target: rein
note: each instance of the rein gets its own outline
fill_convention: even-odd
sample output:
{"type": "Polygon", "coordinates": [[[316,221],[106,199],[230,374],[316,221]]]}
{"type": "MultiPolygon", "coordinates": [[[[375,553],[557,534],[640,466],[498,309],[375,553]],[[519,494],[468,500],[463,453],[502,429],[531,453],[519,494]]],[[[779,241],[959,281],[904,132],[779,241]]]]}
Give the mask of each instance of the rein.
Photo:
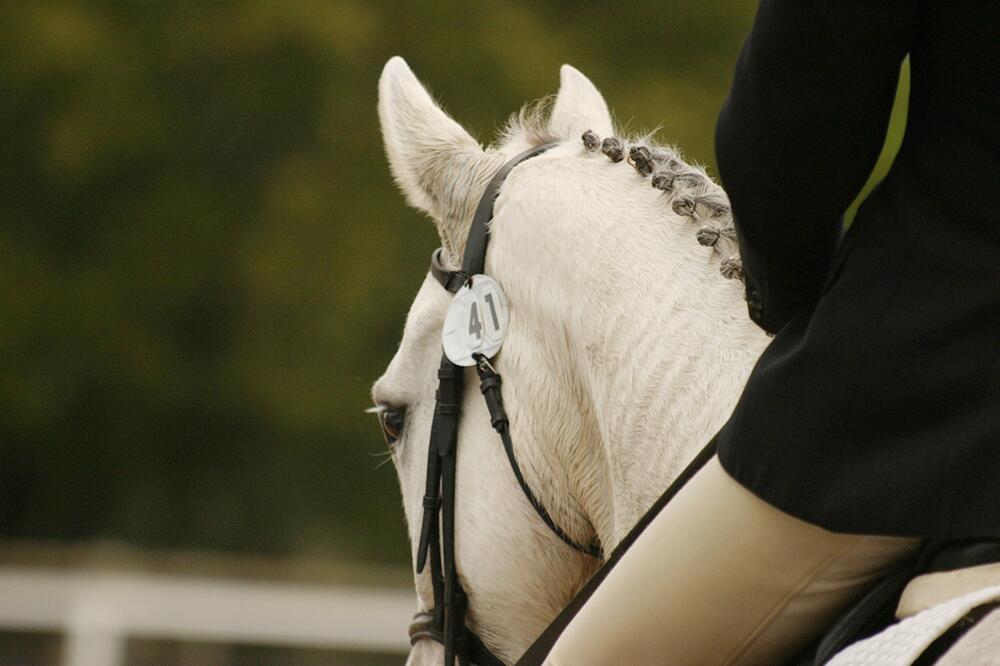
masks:
{"type": "MultiPolygon", "coordinates": [[[[457,436],[461,401],[464,390],[464,368],[443,355],[438,371],[439,381],[429,443],[422,523],[416,561],[416,573],[422,573],[429,559],[435,609],[416,614],[409,629],[411,645],[428,638],[443,644],[445,651],[444,664],[452,666],[457,658],[460,665],[501,666],[505,663],[489,651],[478,636],[465,625],[467,598],[459,580],[455,560],[455,488],[457,436]]],[[[548,144],[525,151],[511,159],[493,176],[478,204],[468,236],[461,271],[449,271],[442,266],[440,247],[432,256],[430,272],[447,291],[454,293],[483,273],[488,242],[488,224],[492,219],[495,200],[504,181],[515,166],[546,151],[557,144],[548,144]]],[[[524,478],[514,452],[501,393],[501,378],[488,358],[480,354],[473,357],[492,426],[500,435],[508,461],[522,491],[540,518],[564,543],[585,554],[597,558],[603,555],[600,545],[596,542],[585,546],[576,542],[559,527],[532,491],[524,478]]]]}

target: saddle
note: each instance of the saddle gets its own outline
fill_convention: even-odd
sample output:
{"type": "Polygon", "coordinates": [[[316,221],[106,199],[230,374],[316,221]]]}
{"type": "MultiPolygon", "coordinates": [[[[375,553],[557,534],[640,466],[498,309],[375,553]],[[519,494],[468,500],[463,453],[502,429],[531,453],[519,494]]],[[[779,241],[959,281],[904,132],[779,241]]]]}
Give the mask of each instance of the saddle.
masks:
{"type": "MultiPolygon", "coordinates": [[[[843,614],[819,642],[812,645],[790,663],[796,666],[823,665],[848,645],[880,632],[896,620],[909,617],[949,599],[960,596],[979,588],[1000,584],[1000,540],[994,539],[929,540],[914,557],[900,564],[843,614]]],[[[915,664],[932,664],[950,648],[966,631],[1000,604],[993,603],[973,609],[927,648],[915,664]]]]}

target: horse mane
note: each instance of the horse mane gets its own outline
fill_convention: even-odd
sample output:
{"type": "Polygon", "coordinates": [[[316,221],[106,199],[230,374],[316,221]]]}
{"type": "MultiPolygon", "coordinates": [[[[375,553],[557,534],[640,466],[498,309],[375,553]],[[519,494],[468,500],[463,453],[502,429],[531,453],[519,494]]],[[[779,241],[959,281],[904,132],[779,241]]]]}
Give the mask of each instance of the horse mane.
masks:
{"type": "MultiPolygon", "coordinates": [[[[653,187],[663,193],[664,201],[674,213],[688,219],[699,227],[695,236],[701,245],[711,247],[721,256],[720,273],[728,279],[743,279],[743,272],[729,200],[723,188],[711,178],[702,166],[686,162],[676,146],[657,144],[653,139],[655,132],[629,137],[618,136],[600,137],[589,129],[580,138],[587,154],[596,156],[603,155],[615,163],[624,161],[653,187]]],[[[555,97],[548,96],[527,104],[510,116],[500,134],[500,145],[516,141],[526,143],[531,147],[568,139],[553,134],[549,126],[549,114],[555,97]]]]}

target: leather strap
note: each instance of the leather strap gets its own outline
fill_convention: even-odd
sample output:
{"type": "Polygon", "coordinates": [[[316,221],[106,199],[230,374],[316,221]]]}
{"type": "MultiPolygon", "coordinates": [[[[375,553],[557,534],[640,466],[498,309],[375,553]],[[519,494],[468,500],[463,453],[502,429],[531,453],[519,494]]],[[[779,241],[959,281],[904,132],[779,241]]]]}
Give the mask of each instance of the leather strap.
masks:
{"type": "MultiPolygon", "coordinates": [[[[441,642],[445,651],[445,665],[453,666],[457,657],[459,665],[502,666],[503,662],[488,650],[478,636],[465,625],[467,598],[459,580],[455,558],[455,495],[457,460],[457,435],[464,382],[464,368],[455,365],[443,354],[438,371],[439,382],[428,451],[422,521],[416,560],[416,572],[421,573],[430,559],[434,611],[417,613],[410,628],[411,642],[428,638],[441,642]]],[[[476,209],[466,246],[462,271],[449,271],[442,266],[440,249],[432,255],[431,272],[447,291],[455,292],[473,275],[482,273],[488,241],[488,223],[492,219],[494,203],[504,179],[517,164],[549,149],[553,143],[523,152],[507,162],[490,181],[476,209]]],[[[547,523],[554,527],[550,517],[547,523]]],[[[540,505],[534,500],[536,510],[540,505]]]]}
{"type": "Polygon", "coordinates": [[[470,276],[483,273],[489,236],[488,224],[493,219],[494,204],[503,183],[514,167],[526,160],[541,154],[558,144],[553,142],[524,151],[510,160],[493,176],[480,200],[476,210],[467,240],[462,263],[462,273],[470,276]]]}
{"type": "Polygon", "coordinates": [[[441,260],[443,248],[438,247],[432,254],[430,270],[435,279],[448,291],[455,294],[462,286],[468,282],[470,276],[459,270],[455,271],[451,271],[445,268],[441,260]]]}
{"type": "MultiPolygon", "coordinates": [[[[434,627],[434,612],[419,612],[414,617],[409,628],[409,634],[411,647],[421,640],[429,639],[444,644],[444,634],[434,627]]],[[[491,653],[478,636],[468,631],[466,644],[461,646],[461,651],[466,652],[471,663],[477,666],[506,666],[503,661],[491,653]]]]}
{"type": "Polygon", "coordinates": [[[430,270],[432,274],[445,289],[454,294],[472,275],[484,273],[485,257],[489,239],[489,223],[493,217],[495,201],[505,180],[514,167],[526,160],[541,154],[559,144],[551,143],[529,149],[519,154],[510,160],[492,177],[478,203],[467,239],[461,270],[453,271],[444,267],[442,260],[442,248],[438,248],[432,255],[430,270]]]}
{"type": "Polygon", "coordinates": [[[716,453],[716,441],[714,437],[696,456],[642,517],[616,547],[607,560],[550,624],[516,663],[516,666],[537,666],[541,665],[564,630],[629,548],[658,514],[681,489],[716,453]]]}
{"type": "Polygon", "coordinates": [[[484,396],[491,419],[491,425],[500,435],[510,466],[523,493],[542,520],[563,542],[575,549],[598,559],[603,558],[603,551],[599,543],[595,541],[585,546],[575,541],[560,528],[534,494],[524,478],[513,450],[513,445],[509,430],[509,420],[504,409],[501,392],[501,378],[485,358],[479,357],[476,369],[481,380],[480,389],[484,396]]]}

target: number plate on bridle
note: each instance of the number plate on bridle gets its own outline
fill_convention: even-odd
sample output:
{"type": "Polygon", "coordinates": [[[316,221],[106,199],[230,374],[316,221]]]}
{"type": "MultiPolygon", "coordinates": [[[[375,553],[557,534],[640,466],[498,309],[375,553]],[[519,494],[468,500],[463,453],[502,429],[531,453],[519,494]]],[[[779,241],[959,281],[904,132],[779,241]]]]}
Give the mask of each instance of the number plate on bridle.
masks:
{"type": "Polygon", "coordinates": [[[446,315],[442,333],[444,352],[451,362],[460,366],[472,366],[476,364],[475,356],[482,355],[488,359],[493,357],[501,347],[507,328],[509,317],[506,299],[498,283],[487,275],[477,274],[456,293],[446,315]]]}

